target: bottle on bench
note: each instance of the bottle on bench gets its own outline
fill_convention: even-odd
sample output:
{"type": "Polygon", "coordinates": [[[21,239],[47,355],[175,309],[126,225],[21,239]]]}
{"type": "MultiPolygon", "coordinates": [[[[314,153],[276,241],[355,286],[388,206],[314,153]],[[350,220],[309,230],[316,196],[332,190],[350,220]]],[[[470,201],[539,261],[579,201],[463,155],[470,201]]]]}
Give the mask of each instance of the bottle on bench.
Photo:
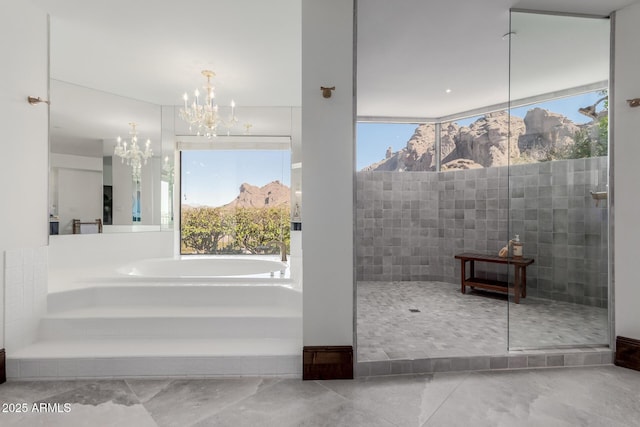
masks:
{"type": "Polygon", "coordinates": [[[512,242],[512,249],[513,257],[516,258],[522,258],[523,254],[523,245],[521,241],[520,243],[519,235],[516,234],[516,235],[512,242]]]}

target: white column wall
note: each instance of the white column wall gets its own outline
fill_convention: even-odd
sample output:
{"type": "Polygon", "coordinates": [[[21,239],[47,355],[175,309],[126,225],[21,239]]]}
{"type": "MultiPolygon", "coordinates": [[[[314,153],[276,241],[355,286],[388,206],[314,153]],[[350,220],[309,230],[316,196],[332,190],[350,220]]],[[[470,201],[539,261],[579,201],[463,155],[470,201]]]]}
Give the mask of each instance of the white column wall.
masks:
{"type": "Polygon", "coordinates": [[[640,227],[638,221],[640,217],[640,198],[638,164],[640,160],[640,108],[630,108],[625,100],[640,97],[640,50],[637,45],[640,38],[640,4],[634,4],[615,13],[615,56],[613,120],[614,149],[613,158],[614,180],[614,222],[615,326],[615,334],[640,340],[640,313],[638,309],[640,301],[640,284],[638,283],[636,262],[640,253],[640,227]]]}
{"type": "Polygon", "coordinates": [[[148,159],[147,164],[142,166],[141,187],[141,225],[160,225],[160,179],[161,175],[160,166],[161,165],[159,156],[148,159]]]}
{"type": "MultiPolygon", "coordinates": [[[[291,230],[290,235],[290,258],[289,262],[291,278],[297,286],[302,286],[302,231],[291,230]]],[[[302,163],[301,132],[301,108],[294,106],[291,110],[291,164],[302,163]]],[[[302,200],[301,196],[302,186],[302,169],[297,167],[291,169],[291,208],[292,216],[295,211],[297,203],[300,214],[302,210],[302,200]]],[[[293,220],[300,221],[300,217],[293,220]]]]}
{"type": "Polygon", "coordinates": [[[113,218],[112,225],[129,225],[133,224],[132,217],[133,189],[133,181],[131,167],[122,162],[121,158],[114,156],[112,166],[113,218]]]}
{"type": "Polygon", "coordinates": [[[353,244],[354,119],[353,48],[353,2],[341,0],[302,0],[302,190],[303,212],[302,242],[303,256],[303,317],[304,345],[353,345],[353,309],[354,275],[353,244]],[[320,86],[336,86],[333,96],[328,99],[322,97],[320,86]]]}
{"type": "Polygon", "coordinates": [[[24,326],[26,316],[33,317],[34,300],[38,300],[38,309],[42,311],[42,291],[46,292],[46,276],[34,275],[34,265],[39,264],[39,272],[46,271],[46,248],[48,232],[48,118],[47,104],[29,105],[26,99],[28,95],[48,98],[47,15],[26,0],[5,0],[0,3],[0,56],[2,60],[0,71],[0,124],[3,138],[0,160],[0,198],[2,205],[0,212],[0,275],[0,347],[6,347],[8,353],[16,350],[16,345],[5,341],[5,333],[12,334],[15,327],[24,326]],[[5,307],[11,306],[11,312],[6,312],[5,307]]]}

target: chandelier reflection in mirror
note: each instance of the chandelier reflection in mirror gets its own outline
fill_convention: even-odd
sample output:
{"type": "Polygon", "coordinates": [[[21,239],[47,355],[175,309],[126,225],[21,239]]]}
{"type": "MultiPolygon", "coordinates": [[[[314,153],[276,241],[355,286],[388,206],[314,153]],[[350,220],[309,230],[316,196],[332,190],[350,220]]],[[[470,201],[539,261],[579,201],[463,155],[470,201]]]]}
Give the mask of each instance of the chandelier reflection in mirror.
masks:
{"type": "Polygon", "coordinates": [[[190,132],[195,132],[199,135],[204,135],[210,138],[217,136],[218,126],[225,127],[229,136],[232,129],[238,121],[235,115],[235,102],[232,100],[230,104],[230,115],[225,119],[222,118],[215,100],[215,88],[210,81],[216,74],[210,70],[204,70],[200,73],[206,78],[206,84],[204,85],[205,95],[202,101],[198,88],[194,92],[194,98],[190,104],[187,92],[183,96],[184,106],[179,112],[180,118],[188,123],[190,132]]]}
{"type": "Polygon", "coordinates": [[[130,139],[130,143],[118,136],[114,151],[114,155],[120,157],[123,163],[125,162],[132,167],[132,174],[135,181],[140,181],[141,177],[141,171],[142,165],[147,163],[147,161],[153,154],[151,147],[151,139],[146,140],[144,151],[141,150],[138,144],[138,140],[136,127],[136,123],[130,122],[131,130],[129,131],[130,139]]]}

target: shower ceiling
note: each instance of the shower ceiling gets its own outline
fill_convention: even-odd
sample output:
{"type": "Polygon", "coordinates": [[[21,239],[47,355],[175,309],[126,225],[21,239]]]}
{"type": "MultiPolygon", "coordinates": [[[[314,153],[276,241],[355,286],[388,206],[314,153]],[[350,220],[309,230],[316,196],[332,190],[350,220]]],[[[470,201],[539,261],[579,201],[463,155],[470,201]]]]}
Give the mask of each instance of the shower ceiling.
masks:
{"type": "MultiPolygon", "coordinates": [[[[510,30],[509,8],[545,10],[604,15],[632,1],[532,0],[517,1],[511,0],[457,1],[441,0],[426,2],[415,1],[393,2],[382,0],[368,0],[359,2],[358,15],[358,77],[358,113],[359,117],[437,118],[503,103],[509,99],[509,37],[504,37],[510,30]]],[[[596,66],[580,67],[585,58],[590,58],[594,44],[603,44],[607,49],[609,40],[594,40],[589,35],[595,27],[609,24],[603,20],[579,20],[580,30],[586,37],[558,42],[556,49],[535,57],[539,62],[517,70],[517,77],[528,84],[518,84],[519,93],[512,93],[512,99],[524,98],[607,80],[609,68],[606,60],[596,66]],[[565,69],[567,55],[576,59],[574,69],[565,69]],[[539,72],[540,68],[545,70],[544,79],[539,72]],[[538,60],[544,56],[544,64],[538,60]]],[[[521,17],[514,29],[514,49],[535,52],[529,48],[541,39],[560,40],[564,29],[556,16],[548,16],[544,25],[540,25],[541,15],[536,15],[536,24],[521,17]]]]}

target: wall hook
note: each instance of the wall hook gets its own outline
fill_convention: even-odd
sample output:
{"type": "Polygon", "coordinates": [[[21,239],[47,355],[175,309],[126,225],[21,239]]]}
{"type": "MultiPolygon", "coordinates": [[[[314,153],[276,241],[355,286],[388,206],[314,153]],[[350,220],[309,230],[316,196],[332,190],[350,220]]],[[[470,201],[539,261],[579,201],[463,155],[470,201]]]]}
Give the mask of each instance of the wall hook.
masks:
{"type": "Polygon", "coordinates": [[[322,94],[323,97],[326,98],[330,98],[332,95],[332,91],[335,90],[335,86],[329,87],[325,87],[321,86],[322,94]]]}
{"type": "Polygon", "coordinates": [[[640,98],[635,98],[633,99],[628,99],[627,102],[630,107],[636,107],[640,106],[640,98]]]}
{"type": "Polygon", "coordinates": [[[49,105],[50,105],[50,101],[49,100],[45,100],[39,97],[28,96],[27,101],[28,99],[29,104],[34,105],[41,103],[45,103],[49,105]]]}

